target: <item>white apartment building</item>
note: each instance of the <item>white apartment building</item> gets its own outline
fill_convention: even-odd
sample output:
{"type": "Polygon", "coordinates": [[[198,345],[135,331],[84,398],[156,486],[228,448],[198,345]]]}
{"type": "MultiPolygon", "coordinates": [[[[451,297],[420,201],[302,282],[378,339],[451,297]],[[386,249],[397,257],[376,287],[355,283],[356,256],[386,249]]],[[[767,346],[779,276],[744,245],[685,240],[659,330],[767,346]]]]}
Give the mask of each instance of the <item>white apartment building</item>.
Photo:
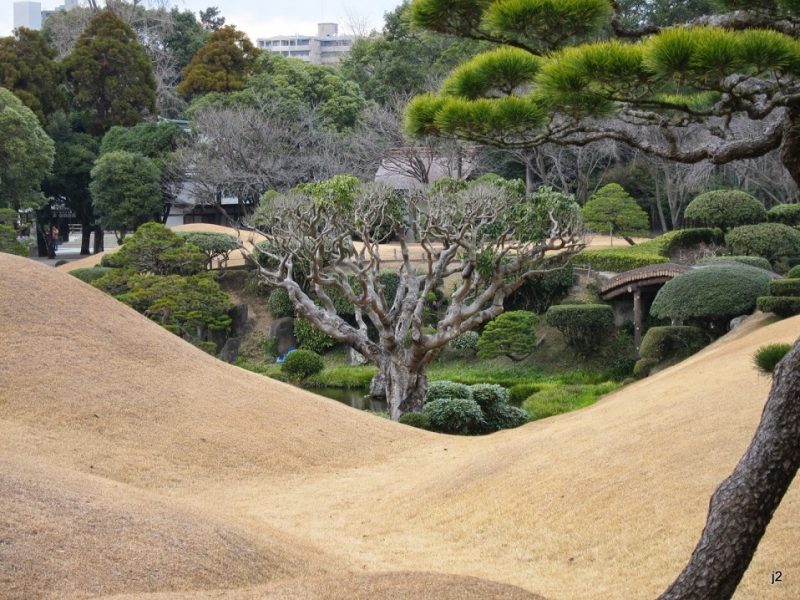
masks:
{"type": "Polygon", "coordinates": [[[57,12],[64,10],[69,10],[79,5],[79,0],[65,0],[64,4],[57,6],[53,9],[41,9],[41,2],[23,1],[13,3],[14,13],[13,28],[23,27],[34,30],[40,30],[44,22],[51,16],[57,12]]]}
{"type": "Polygon", "coordinates": [[[342,56],[346,55],[350,50],[356,36],[338,34],[338,23],[319,23],[317,36],[304,36],[300,35],[288,36],[279,36],[268,38],[257,38],[256,43],[257,47],[264,51],[276,52],[288,57],[299,59],[316,64],[337,64],[342,56]]]}

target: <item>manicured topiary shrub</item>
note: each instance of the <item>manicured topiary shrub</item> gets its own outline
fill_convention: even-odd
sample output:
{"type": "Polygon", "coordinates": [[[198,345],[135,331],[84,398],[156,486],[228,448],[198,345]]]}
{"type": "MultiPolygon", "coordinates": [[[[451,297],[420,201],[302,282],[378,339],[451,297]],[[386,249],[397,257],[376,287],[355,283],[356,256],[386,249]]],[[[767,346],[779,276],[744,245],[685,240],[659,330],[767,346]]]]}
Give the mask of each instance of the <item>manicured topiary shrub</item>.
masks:
{"type": "Polygon", "coordinates": [[[800,204],[785,204],[775,206],[767,212],[767,218],[769,222],[779,223],[793,227],[800,225],[800,204]]]}
{"type": "Polygon", "coordinates": [[[697,352],[707,344],[709,339],[706,333],[698,327],[686,326],[664,326],[660,327],[651,327],[644,336],[640,350],[640,358],[649,359],[659,362],[669,360],[681,360],[697,352]]]}
{"type": "Polygon", "coordinates": [[[322,354],[337,343],[335,339],[319,330],[306,318],[296,318],[294,321],[294,335],[300,349],[310,350],[318,354],[322,354]]]}
{"type": "Polygon", "coordinates": [[[768,291],[771,296],[777,296],[800,297],[800,279],[780,279],[771,281],[768,287],[768,291]]]}
{"type": "Polygon", "coordinates": [[[288,293],[284,288],[275,288],[269,295],[268,303],[270,311],[275,319],[287,317],[293,317],[295,314],[295,310],[288,293]]]}
{"type": "Polygon", "coordinates": [[[212,268],[214,259],[220,259],[223,263],[229,259],[230,253],[238,247],[237,241],[234,237],[224,233],[202,232],[179,232],[178,235],[199,249],[206,257],[206,269],[212,268]]]}
{"type": "Polygon", "coordinates": [[[634,366],[633,372],[633,376],[638,379],[646,377],[650,374],[651,369],[658,364],[658,361],[651,359],[642,358],[637,361],[634,366]]]}
{"type": "Polygon", "coordinates": [[[764,270],[744,265],[730,265],[720,264],[701,268],[686,272],[667,282],[659,291],[650,309],[650,314],[659,318],[681,319],[702,328],[715,338],[727,332],[730,319],[751,312],[755,306],[757,298],[764,295],[771,280],[770,274],[764,270]]]}
{"type": "Polygon", "coordinates": [[[299,380],[318,373],[324,369],[324,361],[320,355],[312,351],[299,349],[288,353],[281,365],[281,371],[287,375],[291,379],[299,380]]]}
{"type": "Polygon", "coordinates": [[[484,411],[484,430],[487,432],[494,432],[518,427],[527,423],[530,419],[528,413],[521,408],[502,404],[488,411],[484,411]]]}
{"type": "Polygon", "coordinates": [[[448,345],[452,350],[477,350],[477,346],[480,335],[475,331],[467,331],[449,342],[448,345]]]}
{"type": "Polygon", "coordinates": [[[659,255],[668,257],[680,250],[685,250],[693,248],[699,245],[720,244],[724,243],[724,235],[721,229],[716,227],[698,227],[671,231],[664,234],[653,240],[641,245],[648,245],[652,244],[658,251],[659,255]]]}
{"type": "Polygon", "coordinates": [[[601,188],[586,202],[581,211],[582,217],[584,221],[592,231],[627,236],[646,235],[649,223],[648,215],[626,191],[619,184],[611,183],[601,188]]]}
{"type": "Polygon", "coordinates": [[[86,283],[90,283],[108,274],[113,269],[106,267],[97,266],[92,268],[76,269],[68,272],[68,273],[86,283]]]}
{"type": "Polygon", "coordinates": [[[101,262],[101,266],[118,267],[130,267],[138,273],[151,273],[157,275],[193,275],[205,270],[206,258],[199,248],[186,242],[186,240],[162,224],[156,223],[145,223],[139,227],[133,235],[126,239],[119,251],[109,256],[108,262],[101,262]]]}
{"type": "Polygon", "coordinates": [[[726,236],[726,242],[734,254],[752,255],[764,257],[773,264],[781,258],[800,255],[800,231],[788,226],[777,223],[764,223],[756,225],[747,225],[731,230],[726,236]]]}
{"type": "Polygon", "coordinates": [[[431,424],[429,416],[425,413],[409,412],[401,415],[398,421],[402,424],[421,429],[428,430],[431,428],[431,424]]]}
{"type": "Polygon", "coordinates": [[[668,258],[657,254],[651,247],[643,250],[633,250],[643,245],[631,246],[633,247],[608,250],[584,250],[575,258],[576,264],[586,264],[596,271],[604,271],[616,273],[620,273],[637,268],[669,262],[668,258]]]}
{"type": "Polygon", "coordinates": [[[484,423],[482,410],[474,400],[462,398],[442,398],[425,403],[422,413],[429,417],[432,430],[447,433],[465,435],[480,431],[484,423]]]}
{"type": "Polygon", "coordinates": [[[448,381],[435,381],[429,383],[425,401],[426,403],[444,398],[459,398],[473,400],[472,392],[469,386],[464,384],[448,381]]]}
{"type": "Polygon", "coordinates": [[[800,278],[800,265],[799,265],[792,267],[787,274],[786,277],[790,279],[796,279],[800,278]]]}
{"type": "Polygon", "coordinates": [[[722,262],[734,262],[768,270],[772,269],[770,262],[766,259],[758,256],[710,256],[699,260],[697,264],[712,264],[722,262]]]}
{"type": "Polygon", "coordinates": [[[470,386],[473,398],[484,411],[491,409],[499,405],[506,405],[509,399],[509,392],[501,386],[496,384],[477,384],[470,386]]]}
{"type": "Polygon", "coordinates": [[[584,353],[593,350],[606,338],[614,333],[614,321],[613,312],[610,306],[603,304],[589,304],[585,305],[561,305],[551,307],[546,314],[546,324],[559,329],[568,345],[584,353]]]}
{"type": "Polygon", "coordinates": [[[753,355],[753,363],[760,372],[766,374],[772,374],[778,363],[781,361],[791,348],[791,344],[785,343],[774,343],[759,348],[753,355]]]}
{"type": "Polygon", "coordinates": [[[110,268],[122,268],[126,266],[128,261],[125,255],[119,255],[119,251],[115,252],[109,253],[103,255],[100,262],[100,266],[110,268]]]}
{"type": "Polygon", "coordinates": [[[757,299],[757,309],[763,312],[772,313],[782,318],[786,318],[800,314],[800,298],[796,297],[774,296],[762,296],[757,299]]]}
{"type": "Polygon", "coordinates": [[[699,195],[687,205],[684,214],[685,219],[697,224],[712,227],[718,227],[726,231],[732,228],[744,225],[760,223],[766,220],[766,211],[762,203],[748,193],[738,190],[715,190],[699,195]]]}
{"type": "Polygon", "coordinates": [[[536,337],[534,328],[539,322],[538,316],[531,312],[525,311],[513,311],[499,315],[496,319],[487,324],[477,343],[478,357],[484,359],[505,356],[516,362],[523,360],[529,356],[536,348],[536,337]]]}

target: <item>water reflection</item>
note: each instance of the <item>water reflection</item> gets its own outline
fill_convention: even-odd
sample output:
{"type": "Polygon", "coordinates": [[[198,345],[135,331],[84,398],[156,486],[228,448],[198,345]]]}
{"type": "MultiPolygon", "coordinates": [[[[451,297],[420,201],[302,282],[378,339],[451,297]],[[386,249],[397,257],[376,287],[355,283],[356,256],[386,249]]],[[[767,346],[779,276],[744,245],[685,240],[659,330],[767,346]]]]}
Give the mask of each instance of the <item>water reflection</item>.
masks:
{"type": "Polygon", "coordinates": [[[388,410],[387,402],[369,397],[364,389],[328,388],[316,388],[308,389],[307,391],[332,399],[360,410],[371,410],[377,412],[383,412],[388,410]]]}

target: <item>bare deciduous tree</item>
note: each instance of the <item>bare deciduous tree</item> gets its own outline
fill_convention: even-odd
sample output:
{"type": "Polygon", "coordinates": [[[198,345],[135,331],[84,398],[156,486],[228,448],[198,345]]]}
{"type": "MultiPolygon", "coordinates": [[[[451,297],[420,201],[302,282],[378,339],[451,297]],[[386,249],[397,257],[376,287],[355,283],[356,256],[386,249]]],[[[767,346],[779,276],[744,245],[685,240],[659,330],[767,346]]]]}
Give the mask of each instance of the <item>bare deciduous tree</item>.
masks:
{"type": "Polygon", "coordinates": [[[259,262],[259,275],[269,285],[286,289],[299,315],[310,320],[318,329],[353,348],[378,367],[385,380],[387,400],[394,420],[404,412],[421,410],[427,387],[427,369],[442,347],[451,340],[502,313],[504,299],[528,279],[583,247],[579,208],[570,197],[554,192],[542,192],[526,199],[523,189],[477,183],[459,192],[431,192],[410,208],[394,189],[378,183],[359,185],[354,177],[344,176],[278,197],[266,198],[255,217],[269,238],[267,244],[254,253],[259,262]],[[388,298],[381,276],[386,250],[380,243],[388,229],[398,238],[401,263],[396,296],[388,298]],[[424,315],[429,297],[445,278],[456,281],[446,311],[436,320],[434,333],[426,333],[424,315]],[[357,326],[340,317],[333,298],[337,295],[356,309],[357,326]],[[419,234],[419,245],[411,245],[404,240],[413,219],[419,234]],[[365,318],[377,329],[377,339],[371,339],[362,323],[365,318]]]}

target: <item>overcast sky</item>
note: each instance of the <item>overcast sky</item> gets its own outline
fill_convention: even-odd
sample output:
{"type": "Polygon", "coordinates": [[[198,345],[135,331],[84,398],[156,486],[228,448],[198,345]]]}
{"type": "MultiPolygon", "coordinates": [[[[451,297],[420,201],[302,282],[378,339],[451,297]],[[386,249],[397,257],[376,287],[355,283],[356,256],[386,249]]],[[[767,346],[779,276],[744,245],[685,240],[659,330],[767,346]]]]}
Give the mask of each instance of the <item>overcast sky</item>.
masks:
{"type": "MultiPolygon", "coordinates": [[[[382,29],[384,13],[393,10],[403,0],[265,0],[176,0],[172,3],[183,9],[189,9],[196,13],[210,6],[218,6],[228,25],[232,24],[247,33],[252,40],[261,37],[298,34],[308,35],[316,33],[318,22],[337,22],[340,26],[340,33],[349,33],[348,22],[353,21],[348,15],[356,16],[356,21],[367,21],[369,28],[382,29]]],[[[11,35],[13,27],[13,0],[0,0],[0,37],[11,35]]],[[[42,0],[42,9],[51,9],[63,3],[61,0],[42,0]]]]}

